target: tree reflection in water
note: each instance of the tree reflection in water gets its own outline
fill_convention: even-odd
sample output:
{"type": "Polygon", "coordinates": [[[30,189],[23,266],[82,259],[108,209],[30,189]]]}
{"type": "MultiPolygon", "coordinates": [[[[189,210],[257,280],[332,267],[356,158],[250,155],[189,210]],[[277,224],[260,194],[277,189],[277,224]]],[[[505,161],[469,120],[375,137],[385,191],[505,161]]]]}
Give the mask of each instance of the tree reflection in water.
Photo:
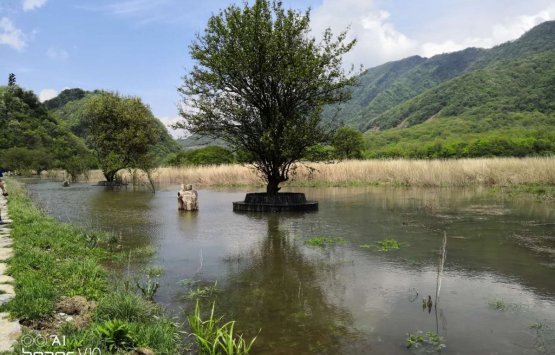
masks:
{"type": "Polygon", "coordinates": [[[349,343],[356,338],[356,332],[349,327],[352,322],[352,315],[345,309],[332,303],[326,294],[324,274],[337,266],[327,264],[327,268],[323,271],[321,263],[302,253],[300,242],[293,239],[288,232],[280,229],[280,216],[273,214],[252,217],[267,219],[267,236],[263,236],[255,249],[227,259],[231,269],[229,283],[221,288],[216,301],[218,311],[226,315],[226,319],[235,319],[240,329],[250,338],[260,333],[255,344],[255,352],[268,353],[341,353],[349,343]]]}

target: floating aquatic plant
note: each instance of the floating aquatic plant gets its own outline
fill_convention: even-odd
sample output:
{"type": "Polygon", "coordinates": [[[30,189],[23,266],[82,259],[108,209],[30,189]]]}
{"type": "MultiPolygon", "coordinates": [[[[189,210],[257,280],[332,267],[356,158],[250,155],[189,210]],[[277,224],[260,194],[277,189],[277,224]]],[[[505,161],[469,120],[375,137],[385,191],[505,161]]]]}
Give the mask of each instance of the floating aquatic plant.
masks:
{"type": "Polygon", "coordinates": [[[324,247],[339,244],[343,244],[347,242],[344,238],[338,237],[316,236],[306,240],[305,241],[304,243],[311,246],[315,246],[324,247]]]}

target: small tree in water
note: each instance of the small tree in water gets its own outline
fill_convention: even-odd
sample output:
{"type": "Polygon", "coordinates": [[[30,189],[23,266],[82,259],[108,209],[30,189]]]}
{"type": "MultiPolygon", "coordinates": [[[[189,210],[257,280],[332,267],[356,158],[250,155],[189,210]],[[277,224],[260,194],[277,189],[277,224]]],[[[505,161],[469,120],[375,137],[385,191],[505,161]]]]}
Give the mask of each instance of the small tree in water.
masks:
{"type": "Polygon", "coordinates": [[[210,18],[206,29],[190,47],[191,55],[197,62],[179,90],[183,96],[183,108],[180,113],[184,120],[177,124],[176,128],[184,128],[191,132],[223,139],[239,150],[248,152],[248,162],[253,164],[267,181],[267,194],[277,194],[280,183],[288,180],[291,166],[306,153],[306,148],[327,139],[330,135],[320,124],[321,106],[347,100],[351,96],[345,87],[354,83],[354,79],[347,77],[342,69],[342,56],[354,46],[355,41],[346,41],[346,31],[334,38],[330,30],[326,30],[320,42],[309,36],[310,12],[302,13],[292,10],[285,10],[280,2],[258,0],[251,6],[245,4],[243,8],[233,5],[210,18]]]}

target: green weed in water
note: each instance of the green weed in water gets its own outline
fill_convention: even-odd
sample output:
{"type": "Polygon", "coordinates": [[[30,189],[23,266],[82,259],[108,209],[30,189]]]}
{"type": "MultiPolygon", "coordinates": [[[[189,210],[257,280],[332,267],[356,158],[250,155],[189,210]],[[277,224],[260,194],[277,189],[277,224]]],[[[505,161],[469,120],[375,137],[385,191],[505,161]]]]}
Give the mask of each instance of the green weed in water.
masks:
{"type": "MultiPolygon", "coordinates": [[[[207,298],[211,297],[216,294],[219,290],[217,285],[217,281],[213,283],[215,284],[211,284],[204,286],[200,286],[195,288],[191,288],[186,296],[187,299],[192,299],[207,298]]],[[[194,281],[188,285],[191,287],[200,281],[194,281]]]]}
{"type": "Polygon", "coordinates": [[[408,334],[406,340],[406,348],[411,349],[426,348],[427,350],[434,351],[440,351],[447,346],[443,343],[443,339],[437,333],[430,331],[424,333],[421,331],[419,331],[414,334],[408,334]]]}
{"type": "Polygon", "coordinates": [[[387,252],[387,251],[400,249],[400,246],[399,242],[394,239],[383,239],[385,240],[378,241],[376,242],[378,247],[379,252],[380,251],[387,252]]]}
{"type": "Polygon", "coordinates": [[[256,339],[255,336],[249,343],[244,339],[242,334],[237,335],[234,333],[235,321],[231,321],[221,325],[222,318],[214,318],[214,311],[215,305],[213,302],[210,314],[208,319],[204,320],[202,318],[198,299],[195,308],[195,313],[187,318],[192,331],[192,335],[196,338],[198,350],[200,354],[207,354],[214,355],[218,354],[237,355],[248,354],[252,346],[256,339]]]}
{"type": "Polygon", "coordinates": [[[339,244],[345,244],[346,242],[345,238],[338,237],[316,236],[311,238],[304,241],[304,243],[307,245],[313,246],[324,247],[339,244]]]}
{"type": "Polygon", "coordinates": [[[489,305],[492,309],[503,312],[506,311],[514,311],[518,310],[521,306],[517,304],[505,302],[503,299],[494,299],[489,302],[489,305]]]}

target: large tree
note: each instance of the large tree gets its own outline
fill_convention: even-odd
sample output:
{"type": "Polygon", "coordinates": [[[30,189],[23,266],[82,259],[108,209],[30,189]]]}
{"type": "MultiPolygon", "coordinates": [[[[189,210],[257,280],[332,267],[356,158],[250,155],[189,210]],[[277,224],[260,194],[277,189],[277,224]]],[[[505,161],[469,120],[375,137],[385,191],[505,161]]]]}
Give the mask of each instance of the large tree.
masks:
{"type": "Polygon", "coordinates": [[[147,170],[152,168],[153,164],[150,154],[152,147],[159,142],[161,133],[149,108],[141,102],[140,98],[134,97],[125,97],[115,93],[103,92],[94,96],[88,101],[84,111],[88,128],[88,140],[96,153],[99,163],[108,182],[114,181],[117,172],[121,169],[134,168],[147,170]]]}
{"type": "Polygon", "coordinates": [[[354,79],[347,77],[342,68],[342,56],[352,48],[356,41],[347,41],[345,32],[334,37],[329,29],[324,32],[322,40],[318,41],[310,35],[310,10],[304,13],[284,9],[281,3],[264,0],[256,0],[252,6],[247,3],[242,7],[233,5],[210,18],[206,29],[190,47],[190,53],[196,64],[179,89],[183,96],[183,107],[180,113],[184,120],[176,125],[191,132],[223,139],[239,150],[248,152],[250,161],[267,181],[267,194],[277,194],[280,183],[288,180],[291,166],[305,154],[306,148],[327,139],[329,133],[320,124],[321,106],[344,101],[350,97],[345,87],[352,84],[354,79]]]}

